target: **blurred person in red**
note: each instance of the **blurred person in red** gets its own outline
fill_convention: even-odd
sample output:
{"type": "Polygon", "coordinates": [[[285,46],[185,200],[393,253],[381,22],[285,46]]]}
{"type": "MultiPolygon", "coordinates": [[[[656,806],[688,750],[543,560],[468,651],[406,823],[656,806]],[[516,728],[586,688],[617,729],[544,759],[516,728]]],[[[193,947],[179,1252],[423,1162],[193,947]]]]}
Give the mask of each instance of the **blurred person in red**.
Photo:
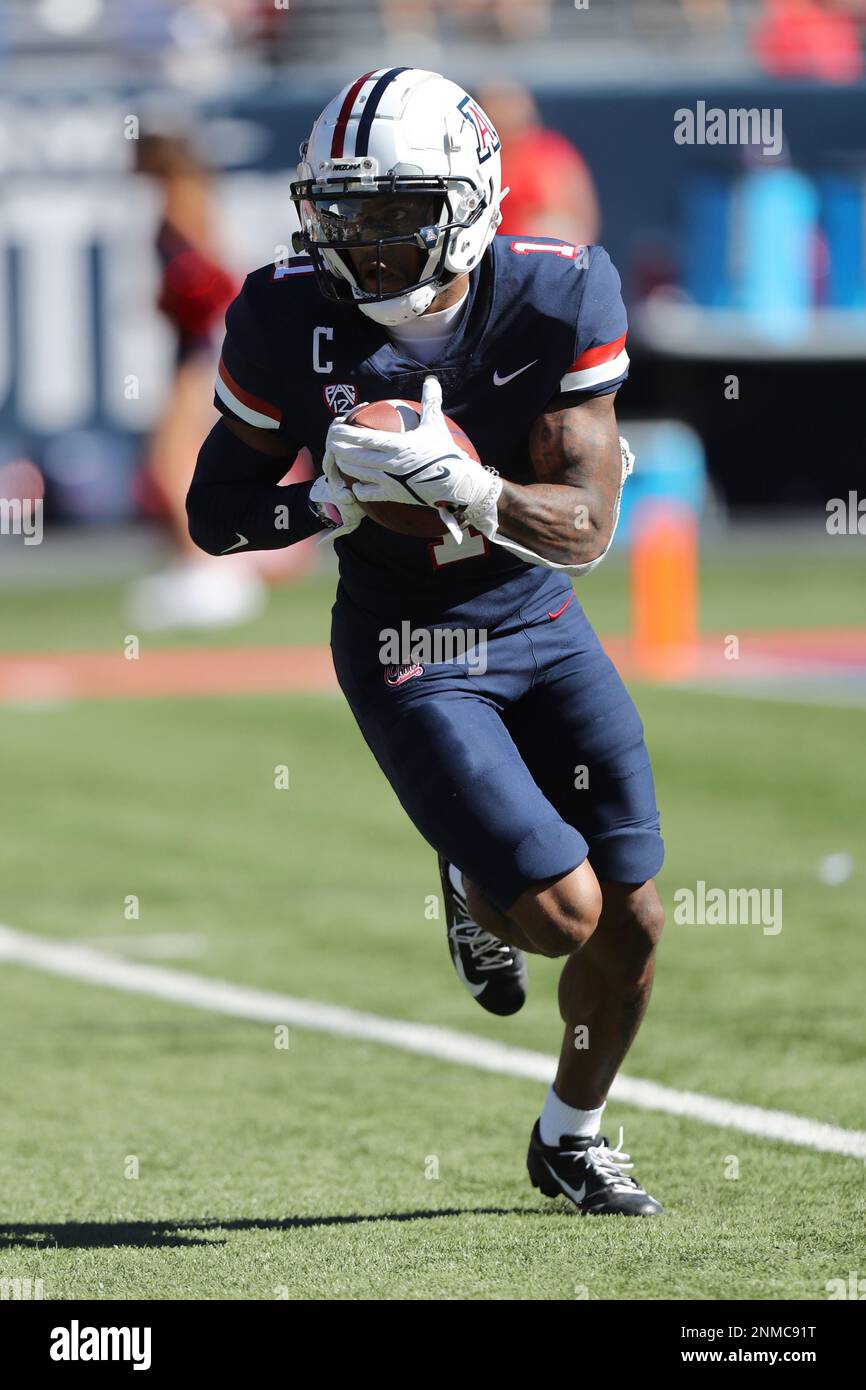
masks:
{"type": "Polygon", "coordinates": [[[763,13],[752,35],[753,52],[763,69],[776,77],[810,77],[829,82],[854,82],[863,75],[864,63],[858,35],[858,22],[866,21],[866,3],[862,0],[765,0],[763,13]]]}
{"type": "Polygon", "coordinates": [[[502,144],[502,183],[510,190],[502,206],[503,218],[499,233],[547,236],[580,245],[597,243],[599,239],[600,211],[593,179],[586,162],[566,137],[542,126],[537,106],[531,92],[516,83],[496,83],[480,90],[479,99],[499,133],[502,144]]]}
{"type": "Polygon", "coordinates": [[[156,237],[156,249],[163,270],[157,304],[176,334],[173,382],[161,416],[148,443],[143,485],[156,509],[167,515],[180,561],[163,573],[146,576],[135,585],[130,600],[130,617],[143,629],[189,626],[213,626],[244,621],[259,612],[265,601],[265,586],[246,556],[230,564],[205,559],[190,540],[186,520],[185,499],[202,435],[211,428],[215,415],[212,403],[212,380],[223,330],[225,309],[239,287],[221,262],[215,209],[209,174],[183,135],[143,133],[136,146],[136,171],[156,181],[162,198],[162,213],[156,237]]]}

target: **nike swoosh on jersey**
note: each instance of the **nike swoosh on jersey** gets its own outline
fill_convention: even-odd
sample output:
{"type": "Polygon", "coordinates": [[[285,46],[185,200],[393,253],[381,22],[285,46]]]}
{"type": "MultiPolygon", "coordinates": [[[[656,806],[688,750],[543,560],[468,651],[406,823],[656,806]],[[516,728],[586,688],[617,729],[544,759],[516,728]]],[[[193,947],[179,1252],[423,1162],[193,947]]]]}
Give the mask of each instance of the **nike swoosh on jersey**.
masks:
{"type": "Polygon", "coordinates": [[[533,361],[527,364],[516,371],[506,376],[500,376],[498,369],[494,371],[493,381],[495,386],[501,386],[511,381],[534,365],[539,359],[533,359],[533,361]]]}
{"type": "Polygon", "coordinates": [[[237,542],[223,550],[220,554],[225,554],[243,547],[248,544],[248,539],[241,534],[243,533],[235,532],[239,538],[237,542]]]}

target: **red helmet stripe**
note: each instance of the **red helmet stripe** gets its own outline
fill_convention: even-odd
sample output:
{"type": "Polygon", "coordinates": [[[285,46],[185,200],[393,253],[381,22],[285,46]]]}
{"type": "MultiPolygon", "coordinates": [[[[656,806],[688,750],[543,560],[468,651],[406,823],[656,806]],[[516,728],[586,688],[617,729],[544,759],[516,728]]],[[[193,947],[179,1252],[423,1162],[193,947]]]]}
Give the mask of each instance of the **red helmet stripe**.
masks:
{"type": "Polygon", "coordinates": [[[364,84],[374,76],[376,69],[358,78],[348,91],[341,107],[335,127],[332,143],[331,154],[332,159],[342,157],[344,153],[344,146],[346,130],[349,118],[357,96],[364,84]]]}

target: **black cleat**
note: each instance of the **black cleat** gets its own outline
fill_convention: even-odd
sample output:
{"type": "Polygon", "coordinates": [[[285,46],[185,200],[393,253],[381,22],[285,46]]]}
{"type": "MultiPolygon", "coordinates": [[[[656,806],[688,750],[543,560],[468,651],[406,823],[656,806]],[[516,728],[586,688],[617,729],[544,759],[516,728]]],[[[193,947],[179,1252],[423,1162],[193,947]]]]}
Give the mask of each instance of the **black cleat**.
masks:
{"type": "Polygon", "coordinates": [[[439,864],[449,946],[455,970],[464,985],[482,1007],[493,1014],[504,1016],[516,1013],[524,1004],[527,993],[527,970],[523,952],[510,946],[476,924],[470,916],[464,895],[452,880],[448,861],[440,854],[439,864]]]}
{"type": "Polygon", "coordinates": [[[535,1123],[529,1146],[527,1165],[532,1184],[548,1197],[566,1196],[582,1214],[609,1215],[652,1216],[662,1212],[661,1204],[644,1190],[635,1179],[627,1175],[623,1169],[632,1167],[628,1154],[622,1152],[623,1132],[620,1128],[617,1145],[611,1148],[606,1137],[599,1135],[586,1139],[563,1135],[558,1146],[546,1146],[541,1142],[539,1122],[535,1123]]]}

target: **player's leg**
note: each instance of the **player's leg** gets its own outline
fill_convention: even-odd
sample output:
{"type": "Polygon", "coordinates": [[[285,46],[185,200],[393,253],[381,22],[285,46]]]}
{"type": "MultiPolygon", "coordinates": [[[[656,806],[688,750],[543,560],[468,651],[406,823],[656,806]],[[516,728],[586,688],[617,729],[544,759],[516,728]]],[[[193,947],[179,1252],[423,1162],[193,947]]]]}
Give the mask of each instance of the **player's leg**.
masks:
{"type": "Polygon", "coordinates": [[[464,879],[467,905],[474,920],[492,934],[526,951],[551,957],[569,956],[585,944],[594,931],[602,906],[601,890],[590,862],[586,858],[580,865],[561,877],[530,884],[505,914],[499,910],[473,882],[464,879]]]}
{"type": "Polygon", "coordinates": [[[508,1016],[519,1011],[525,1002],[528,989],[528,974],[523,954],[528,944],[513,935],[507,938],[493,934],[475,920],[467,904],[462,874],[455,864],[450,862],[440,852],[438,861],[449,950],[456,973],[464,987],[482,1007],[501,1016],[508,1016]]]}
{"type": "Polygon", "coordinates": [[[642,884],[602,883],[603,907],[597,928],[582,950],[567,959],[559,982],[559,1005],[565,1028],[556,1077],[531,1135],[527,1162],[531,1180],[547,1197],[567,1196],[585,1214],[658,1215],[663,1207],[631,1176],[629,1154],[623,1151],[623,1130],[613,1146],[601,1133],[602,1114],[611,1084],[635,1036],[649,1002],[656,946],[663,926],[663,911],[652,880],[642,884]]]}
{"type": "MultiPolygon", "coordinates": [[[[595,927],[601,904],[600,888],[586,858],[586,844],[575,829],[564,824],[533,781],[497,711],[468,688],[456,688],[448,676],[438,688],[417,686],[414,699],[404,700],[399,711],[392,705],[385,720],[373,719],[369,712],[359,720],[365,737],[413,824],[438,851],[451,876],[457,863],[464,866],[469,883],[482,882],[485,900],[495,895],[502,906],[508,904],[515,931],[490,935],[470,912],[449,921],[449,940],[459,977],[481,1003],[496,1013],[513,1012],[525,995],[525,972],[512,952],[523,950],[559,957],[579,948],[595,927]],[[511,948],[512,988],[507,988],[507,959],[495,954],[504,940],[511,948]]],[[[459,901],[459,884],[467,882],[461,873],[449,894],[442,876],[446,909],[459,901]]]]}
{"type": "MultiPolygon", "coordinates": [[[[535,783],[503,722],[497,706],[459,664],[430,665],[398,682],[385,680],[375,644],[335,615],[335,664],[341,685],[370,747],[415,826],[451,865],[457,865],[501,911],[513,907],[533,885],[548,896],[549,911],[529,910],[517,925],[524,930],[522,945],[549,955],[567,954],[584,940],[597,921],[600,899],[595,877],[586,864],[586,843],[575,828],[565,824],[535,783]]],[[[448,926],[467,936],[465,962],[471,969],[473,949],[488,972],[484,997],[476,995],[486,1008],[504,980],[504,970],[493,979],[494,959],[486,960],[488,942],[467,935],[482,930],[466,916],[448,926]]],[[[446,908],[462,886],[462,879],[452,893],[442,877],[446,908]]],[[[526,645],[520,637],[521,655],[526,667],[526,645]]]]}
{"type": "Polygon", "coordinates": [[[593,929],[600,907],[600,893],[593,871],[586,860],[568,874],[530,887],[521,896],[517,910],[526,926],[501,912],[442,855],[438,856],[452,955],[457,973],[468,990],[479,997],[491,971],[497,971],[497,987],[479,1000],[491,1011],[505,1015],[517,1012],[526,998],[528,975],[522,960],[523,953],[564,956],[577,949],[593,929]],[[505,970],[508,961],[515,963],[510,973],[505,970]]]}
{"type": "MultiPolygon", "coordinates": [[[[652,879],[642,884],[594,883],[600,900],[596,929],[587,931],[578,948],[568,952],[540,949],[516,917],[542,919],[541,933],[549,932],[549,923],[562,908],[553,905],[570,886],[571,874],[552,885],[538,885],[528,890],[507,916],[497,910],[473,884],[467,884],[467,905],[474,920],[492,934],[525,950],[568,955],[559,981],[559,1009],[566,1028],[554,1087],[558,1096],[569,1106],[587,1112],[603,1105],[612,1082],[638,1030],[648,1005],[653,981],[656,947],[663,928],[663,909],[652,879]]],[[[592,872],[588,861],[573,873],[592,872]]]]}
{"type": "Polygon", "coordinates": [[[596,928],[564,964],[558,992],[565,1028],[558,1070],[530,1144],[529,1164],[534,1183],[551,1195],[564,1191],[584,1211],[654,1214],[661,1209],[624,1171],[620,1147],[611,1149],[599,1132],[607,1092],[636,1034],[649,1000],[656,948],[664,917],[652,879],[663,858],[651,768],[639,716],[619,677],[576,604],[566,623],[532,624],[528,630],[540,672],[535,688],[506,718],[516,742],[536,781],[563,817],[580,829],[589,846],[589,860],[600,882],[602,905],[596,928]]]}
{"type": "Polygon", "coordinates": [[[663,910],[653,880],[641,884],[601,883],[603,905],[596,930],[583,949],[566,961],[559,982],[559,1006],[565,1029],[554,1086],[555,1092],[567,1106],[587,1112],[603,1106],[612,1082],[638,1030],[648,1006],[653,980],[656,950],[663,926],[663,910]]]}

